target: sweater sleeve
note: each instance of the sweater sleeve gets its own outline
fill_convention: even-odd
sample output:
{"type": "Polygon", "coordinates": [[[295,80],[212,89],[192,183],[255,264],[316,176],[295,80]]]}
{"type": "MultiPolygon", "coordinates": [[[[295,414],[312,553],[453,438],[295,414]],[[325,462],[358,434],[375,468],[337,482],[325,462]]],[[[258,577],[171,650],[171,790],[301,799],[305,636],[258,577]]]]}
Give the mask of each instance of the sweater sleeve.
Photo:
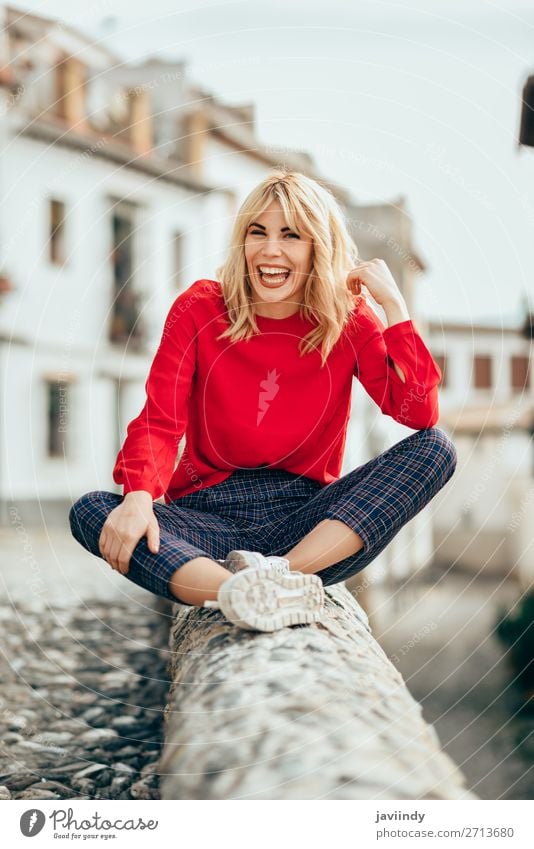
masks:
{"type": "Polygon", "coordinates": [[[439,419],[438,385],[443,375],[411,319],[387,327],[364,299],[357,311],[356,322],[356,362],[354,374],[360,381],[366,391],[384,413],[400,423],[417,430],[434,426],[439,419]],[[393,367],[393,361],[399,366],[406,378],[404,383],[393,367]]]}
{"type": "Polygon", "coordinates": [[[175,468],[179,443],[185,431],[188,418],[188,399],[191,392],[197,352],[196,329],[192,314],[194,309],[184,303],[185,291],[174,302],[167,316],[161,339],[145,384],[146,401],[139,415],[128,424],[126,438],[117,456],[113,471],[113,478],[116,483],[124,485],[124,494],[137,490],[147,490],[155,500],[166,491],[175,468]]]}

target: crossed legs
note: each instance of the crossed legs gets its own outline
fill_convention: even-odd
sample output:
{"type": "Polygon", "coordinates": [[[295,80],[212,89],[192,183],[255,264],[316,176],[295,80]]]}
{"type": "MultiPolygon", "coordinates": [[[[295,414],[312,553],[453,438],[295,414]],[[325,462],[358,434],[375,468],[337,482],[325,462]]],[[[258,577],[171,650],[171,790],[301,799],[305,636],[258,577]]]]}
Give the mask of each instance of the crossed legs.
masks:
{"type": "MultiPolygon", "coordinates": [[[[364,545],[361,537],[340,521],[326,519],[321,522],[284,556],[289,560],[291,570],[311,573],[315,573],[357,552],[364,545]]],[[[232,574],[220,564],[207,557],[198,557],[186,563],[174,572],[169,582],[169,587],[178,600],[188,604],[202,606],[205,600],[216,600],[219,588],[232,574]]]]}
{"type": "MultiPolygon", "coordinates": [[[[365,568],[389,543],[404,525],[423,509],[453,475],[457,461],[456,448],[440,428],[430,428],[414,432],[376,457],[321,489],[287,519],[277,525],[270,540],[269,553],[283,556],[289,560],[290,570],[319,574],[325,586],[343,581],[365,568]]],[[[216,600],[218,589],[231,573],[209,558],[199,558],[187,564],[188,572],[182,572],[183,567],[173,575],[172,590],[180,601],[200,605],[207,599],[216,600]]]]}
{"type": "MultiPolygon", "coordinates": [[[[273,546],[269,553],[281,554],[289,560],[291,570],[318,574],[325,585],[342,581],[364,568],[390,541],[400,528],[428,503],[453,474],[456,464],[456,451],[451,441],[438,427],[415,432],[375,458],[320,490],[276,529],[271,539],[273,546]]],[[[188,604],[201,606],[205,600],[216,600],[220,586],[232,575],[215,560],[224,557],[232,548],[249,548],[248,538],[219,516],[190,509],[155,504],[155,509],[161,528],[161,550],[157,556],[148,550],[145,537],[140,541],[133,553],[128,578],[156,594],[188,604]]],[[[73,535],[88,550],[99,557],[98,538],[107,514],[121,501],[121,497],[112,493],[94,492],[81,497],[71,510],[70,519],[73,535]]]]}

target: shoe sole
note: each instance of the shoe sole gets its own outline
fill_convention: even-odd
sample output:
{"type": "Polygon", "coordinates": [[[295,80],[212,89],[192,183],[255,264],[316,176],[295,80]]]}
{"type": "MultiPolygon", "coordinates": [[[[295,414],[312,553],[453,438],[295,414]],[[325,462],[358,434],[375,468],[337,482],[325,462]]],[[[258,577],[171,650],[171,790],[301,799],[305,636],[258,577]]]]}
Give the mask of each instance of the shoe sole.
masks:
{"type": "Polygon", "coordinates": [[[299,624],[309,624],[320,621],[324,603],[324,589],[321,579],[314,574],[294,573],[280,574],[270,568],[256,569],[250,568],[239,572],[223,584],[219,592],[218,605],[225,617],[241,628],[268,632],[299,624]]]}

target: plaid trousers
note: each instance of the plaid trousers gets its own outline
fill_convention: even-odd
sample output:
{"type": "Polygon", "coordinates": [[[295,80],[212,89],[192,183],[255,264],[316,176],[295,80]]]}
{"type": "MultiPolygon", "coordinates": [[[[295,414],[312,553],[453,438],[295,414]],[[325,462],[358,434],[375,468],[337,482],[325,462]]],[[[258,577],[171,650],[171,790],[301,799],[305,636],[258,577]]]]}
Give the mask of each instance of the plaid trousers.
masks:
{"type": "MultiPolygon", "coordinates": [[[[158,554],[148,550],[146,537],[141,538],[132,554],[127,578],[161,597],[177,600],[169,589],[168,583],[174,570],[199,555],[223,560],[232,549],[256,550],[266,555],[283,555],[298,543],[316,524],[325,519],[338,519],[359,534],[365,545],[357,553],[317,572],[324,585],[342,582],[365,568],[389,543],[402,527],[432,499],[455,472],[457,456],[453,443],[440,428],[433,427],[414,432],[369,461],[327,485],[287,471],[260,467],[238,469],[222,482],[181,497],[167,505],[155,502],[153,508],[160,527],[160,546],[158,554]]],[[[74,503],[69,512],[71,532],[77,541],[92,554],[101,557],[98,544],[103,525],[109,513],[122,502],[124,496],[106,491],[93,491],[85,494],[74,503]]]]}

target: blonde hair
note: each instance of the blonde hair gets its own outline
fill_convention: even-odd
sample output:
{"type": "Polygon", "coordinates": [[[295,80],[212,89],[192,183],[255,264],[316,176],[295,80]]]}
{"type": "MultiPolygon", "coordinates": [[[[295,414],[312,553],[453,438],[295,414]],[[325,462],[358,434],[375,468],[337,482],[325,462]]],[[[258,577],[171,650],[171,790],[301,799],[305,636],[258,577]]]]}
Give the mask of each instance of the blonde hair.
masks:
{"type": "Polygon", "coordinates": [[[308,277],[303,292],[303,301],[299,309],[301,316],[309,320],[315,319],[319,324],[301,340],[299,348],[301,356],[321,346],[322,366],[340,336],[349,316],[361,296],[355,296],[346,285],[346,276],[358,260],[358,250],[347,229],[345,218],[332,192],[313,179],[282,166],[275,169],[246,197],[237,214],[231,235],[227,259],[216,271],[230,319],[230,325],[218,338],[229,338],[235,341],[248,338],[260,332],[255,319],[251,297],[253,293],[247,269],[244,246],[248,225],[276,199],[281,205],[287,224],[297,232],[308,235],[313,243],[311,272],[308,277]]]}

